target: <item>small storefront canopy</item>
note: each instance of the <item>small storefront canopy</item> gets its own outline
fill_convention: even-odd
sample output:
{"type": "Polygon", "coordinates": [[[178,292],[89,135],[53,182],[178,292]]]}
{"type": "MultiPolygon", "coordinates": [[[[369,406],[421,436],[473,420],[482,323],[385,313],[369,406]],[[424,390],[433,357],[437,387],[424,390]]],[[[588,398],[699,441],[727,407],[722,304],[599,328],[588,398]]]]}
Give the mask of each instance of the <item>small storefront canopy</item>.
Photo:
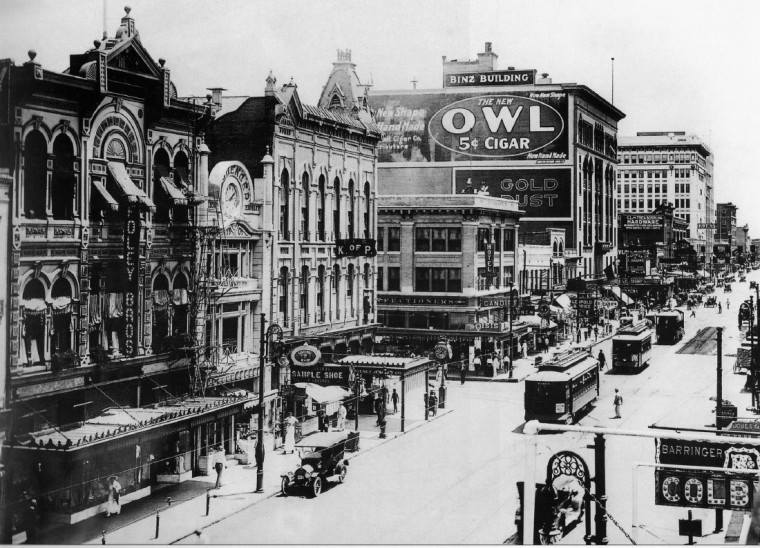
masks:
{"type": "Polygon", "coordinates": [[[156,206],[143,190],[140,189],[132,180],[128,173],[124,164],[120,162],[109,161],[108,164],[108,170],[110,174],[115,182],[117,187],[124,197],[131,203],[139,203],[152,210],[155,210],[156,206]]]}
{"type": "Polygon", "coordinates": [[[174,205],[187,205],[187,199],[181,190],[175,186],[174,182],[172,181],[170,177],[160,177],[160,183],[161,187],[173,204],[174,205]]]}
{"type": "Polygon", "coordinates": [[[343,387],[333,385],[327,386],[321,386],[313,383],[297,382],[294,386],[305,390],[306,394],[318,403],[326,404],[326,412],[329,416],[337,411],[341,401],[351,396],[351,392],[343,387]]]}
{"type": "Polygon", "coordinates": [[[113,197],[106,189],[104,185],[101,181],[93,181],[93,185],[96,194],[100,196],[101,199],[108,208],[113,211],[118,211],[119,204],[113,197]]]}
{"type": "Polygon", "coordinates": [[[533,327],[545,329],[552,329],[557,327],[556,323],[550,320],[543,320],[540,316],[536,315],[527,315],[525,316],[521,316],[521,320],[527,324],[533,327]]]}
{"type": "Polygon", "coordinates": [[[626,305],[633,304],[634,300],[629,297],[628,295],[623,292],[620,287],[613,286],[611,288],[612,292],[622,303],[626,305]]]}
{"type": "Polygon", "coordinates": [[[572,311],[572,306],[570,296],[566,294],[563,294],[556,297],[554,301],[557,305],[566,311],[572,311]]]}

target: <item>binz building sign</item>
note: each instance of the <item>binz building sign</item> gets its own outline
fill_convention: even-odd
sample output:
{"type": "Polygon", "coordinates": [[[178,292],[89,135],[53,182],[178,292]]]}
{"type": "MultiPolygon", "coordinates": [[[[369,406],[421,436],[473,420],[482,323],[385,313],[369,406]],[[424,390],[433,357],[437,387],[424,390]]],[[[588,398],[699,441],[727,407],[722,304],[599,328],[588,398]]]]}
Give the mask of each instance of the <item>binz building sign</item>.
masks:
{"type": "Polygon", "coordinates": [[[535,83],[536,69],[530,70],[513,70],[449,74],[444,77],[444,87],[485,86],[526,85],[531,85],[535,83]]]}

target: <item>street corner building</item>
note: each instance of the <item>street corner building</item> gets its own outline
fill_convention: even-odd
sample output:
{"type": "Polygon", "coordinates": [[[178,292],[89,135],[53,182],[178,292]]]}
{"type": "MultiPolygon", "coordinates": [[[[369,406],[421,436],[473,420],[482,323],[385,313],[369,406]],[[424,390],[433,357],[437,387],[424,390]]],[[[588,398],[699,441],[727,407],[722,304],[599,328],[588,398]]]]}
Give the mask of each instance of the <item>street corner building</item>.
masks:
{"type": "Polygon", "coordinates": [[[114,37],[105,36],[84,53],[71,55],[69,67],[61,73],[48,70],[32,50],[26,62],[0,61],[0,217],[9,220],[0,230],[2,262],[10,267],[2,273],[2,359],[3,402],[2,503],[7,505],[1,539],[9,543],[25,530],[24,505],[35,496],[43,523],[75,523],[103,511],[108,494],[107,478],[114,475],[122,487],[122,503],[148,495],[158,482],[180,482],[209,471],[211,449],[220,445],[230,455],[256,409],[250,388],[259,374],[265,374],[268,401],[277,395],[277,380],[259,369],[249,322],[262,304],[263,242],[269,235],[262,180],[254,180],[242,163],[229,161],[210,168],[205,135],[216,108],[212,99],[179,98],[165,59],[154,59],[144,46],[127,7],[114,37]]]}

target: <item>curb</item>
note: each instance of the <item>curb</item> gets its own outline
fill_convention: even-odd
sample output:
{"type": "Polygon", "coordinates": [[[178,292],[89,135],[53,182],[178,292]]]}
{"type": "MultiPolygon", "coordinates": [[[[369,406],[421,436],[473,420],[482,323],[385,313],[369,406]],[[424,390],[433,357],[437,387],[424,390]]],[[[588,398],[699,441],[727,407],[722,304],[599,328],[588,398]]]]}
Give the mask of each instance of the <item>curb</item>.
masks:
{"type": "MultiPolygon", "coordinates": [[[[421,421],[405,431],[397,433],[393,437],[389,437],[380,443],[364,451],[359,452],[346,459],[351,461],[384,445],[414,431],[422,426],[442,417],[449,415],[455,410],[449,409],[425,421],[421,421]]],[[[273,492],[263,497],[230,513],[220,517],[199,528],[204,530],[228,518],[280,494],[278,490],[273,492]]],[[[193,535],[195,530],[168,542],[168,544],[174,544],[193,535]]],[[[250,494],[248,493],[238,493],[241,494],[250,494]]]]}

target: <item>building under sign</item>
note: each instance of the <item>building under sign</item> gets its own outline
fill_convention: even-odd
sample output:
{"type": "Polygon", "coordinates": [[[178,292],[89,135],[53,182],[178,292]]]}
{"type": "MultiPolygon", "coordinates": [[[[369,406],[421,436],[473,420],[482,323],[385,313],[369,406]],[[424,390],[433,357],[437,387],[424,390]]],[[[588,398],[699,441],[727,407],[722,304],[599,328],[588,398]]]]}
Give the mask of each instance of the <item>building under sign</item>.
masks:
{"type": "Polygon", "coordinates": [[[493,196],[515,199],[523,213],[520,231],[544,232],[551,227],[565,231],[566,277],[602,275],[604,267],[613,263],[616,255],[616,218],[614,186],[617,157],[617,123],[625,116],[622,112],[588,87],[582,85],[553,83],[546,74],[537,79],[533,70],[496,70],[496,55],[488,44],[476,61],[443,61],[444,88],[431,90],[371,91],[369,100],[383,135],[379,148],[379,187],[382,195],[417,194],[416,182],[426,185],[430,194],[455,194],[481,189],[493,196]]]}

